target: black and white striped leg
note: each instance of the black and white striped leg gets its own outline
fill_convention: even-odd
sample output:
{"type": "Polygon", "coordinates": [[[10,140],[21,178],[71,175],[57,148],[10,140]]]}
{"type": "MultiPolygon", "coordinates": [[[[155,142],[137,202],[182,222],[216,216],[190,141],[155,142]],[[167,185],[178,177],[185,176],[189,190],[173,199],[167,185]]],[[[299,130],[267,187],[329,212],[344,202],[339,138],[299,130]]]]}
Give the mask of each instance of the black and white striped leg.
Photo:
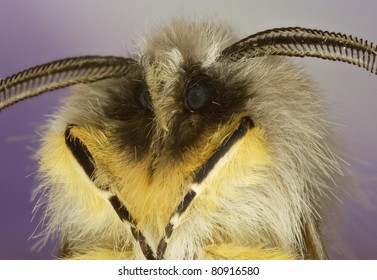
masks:
{"type": "MultiPolygon", "coordinates": [[[[151,260],[156,259],[152,249],[148,244],[144,235],[137,229],[135,220],[134,220],[125,206],[119,199],[116,195],[110,193],[110,188],[106,186],[107,187],[100,187],[96,186],[103,191],[107,191],[110,195],[109,200],[110,203],[121,220],[122,221],[127,223],[130,227],[131,232],[136,241],[138,242],[143,253],[147,260],[151,260]]],[[[71,129],[77,125],[72,124],[68,124],[65,131],[65,143],[72,153],[76,160],[80,165],[93,183],[95,180],[95,161],[92,155],[88,149],[80,139],[71,135],[71,129]]]]}
{"type": "Polygon", "coordinates": [[[183,199],[171,217],[167,226],[166,226],[163,238],[160,241],[157,248],[157,259],[163,259],[168,244],[174,231],[177,227],[181,221],[183,213],[187,210],[194,200],[198,195],[205,187],[204,182],[210,173],[215,167],[223,156],[227,153],[234,144],[245,135],[250,128],[254,127],[254,123],[248,116],[242,119],[238,129],[234,132],[227,138],[223,142],[218,148],[211,156],[204,165],[201,166],[195,173],[194,177],[193,182],[188,192],[183,199]]]}
{"type": "Polygon", "coordinates": [[[147,260],[155,260],[156,258],[153,252],[153,251],[147,242],[144,235],[137,229],[136,223],[132,216],[131,216],[129,212],[122,202],[119,199],[115,194],[108,199],[121,220],[128,223],[130,227],[131,232],[136,241],[138,241],[138,242],[143,253],[147,260]]]}
{"type": "Polygon", "coordinates": [[[196,197],[197,193],[194,189],[190,189],[188,193],[184,196],[184,198],[177,208],[174,213],[170,219],[168,224],[165,229],[164,236],[160,241],[157,248],[157,259],[163,259],[167,246],[168,243],[176,226],[178,225],[180,217],[187,209],[194,199],[196,197]]]}

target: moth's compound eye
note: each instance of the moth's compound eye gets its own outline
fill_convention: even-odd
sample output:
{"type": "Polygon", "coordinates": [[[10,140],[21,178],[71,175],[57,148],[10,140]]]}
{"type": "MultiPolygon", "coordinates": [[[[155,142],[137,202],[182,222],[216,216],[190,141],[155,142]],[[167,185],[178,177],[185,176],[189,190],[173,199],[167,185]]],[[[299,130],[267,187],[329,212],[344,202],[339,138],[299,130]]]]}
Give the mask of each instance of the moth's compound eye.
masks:
{"type": "Polygon", "coordinates": [[[212,102],[216,94],[216,89],[210,77],[206,75],[202,75],[195,78],[189,83],[187,88],[185,98],[186,105],[190,111],[194,112],[201,111],[207,108],[212,102]]]}
{"type": "Polygon", "coordinates": [[[144,85],[140,85],[136,90],[136,97],[135,95],[137,105],[142,109],[146,110],[150,108],[150,97],[149,92],[146,86],[144,85]]]}

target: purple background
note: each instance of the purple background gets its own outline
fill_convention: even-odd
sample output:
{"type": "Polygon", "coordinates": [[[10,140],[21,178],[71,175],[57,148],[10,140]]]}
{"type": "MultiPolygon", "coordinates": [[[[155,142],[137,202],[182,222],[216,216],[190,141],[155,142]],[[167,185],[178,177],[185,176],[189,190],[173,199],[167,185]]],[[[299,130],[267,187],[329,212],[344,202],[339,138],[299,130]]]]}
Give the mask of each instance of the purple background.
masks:
{"type": "MultiPolygon", "coordinates": [[[[218,1],[144,1],[46,1],[6,1],[1,2],[0,17],[0,78],[28,67],[55,59],[86,54],[127,55],[132,48],[134,40],[149,23],[158,25],[177,15],[186,15],[204,17],[216,17],[232,25],[241,37],[268,28],[283,26],[300,26],[330,30],[355,35],[377,43],[377,4],[376,0],[352,1],[335,1],[319,0],[308,3],[301,1],[229,1],[225,3],[218,1]]],[[[332,258],[377,259],[377,225],[377,211],[375,206],[377,199],[377,150],[376,146],[377,134],[377,77],[363,70],[340,63],[328,62],[305,58],[297,59],[297,63],[304,65],[322,90],[336,123],[335,128],[343,144],[352,176],[346,175],[345,184],[357,186],[358,203],[351,198],[356,194],[340,195],[343,202],[341,215],[333,210],[328,212],[333,216],[330,221],[332,232],[326,232],[332,258]]],[[[38,128],[53,111],[58,99],[66,91],[62,90],[20,103],[0,113],[0,259],[50,259],[54,247],[50,244],[39,252],[29,250],[36,241],[28,239],[37,225],[38,216],[30,223],[33,205],[30,201],[31,190],[37,185],[35,177],[36,164],[31,158],[34,149],[38,146],[38,128]]],[[[341,183],[338,188],[345,188],[341,183]]]]}

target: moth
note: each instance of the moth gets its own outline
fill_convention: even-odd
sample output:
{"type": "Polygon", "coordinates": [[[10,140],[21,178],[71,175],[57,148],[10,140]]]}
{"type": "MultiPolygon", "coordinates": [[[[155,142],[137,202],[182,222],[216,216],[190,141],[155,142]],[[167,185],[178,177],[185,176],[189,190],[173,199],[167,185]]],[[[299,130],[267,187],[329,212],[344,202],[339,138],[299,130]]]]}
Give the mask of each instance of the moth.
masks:
{"type": "Polygon", "coordinates": [[[376,48],[372,43],[338,33],[296,27],[271,29],[238,40],[228,26],[217,22],[175,19],[164,27],[152,32],[140,42],[135,53],[128,58],[116,57],[87,56],[63,59],[31,68],[2,80],[0,84],[0,111],[26,98],[75,84],[75,89],[50,120],[43,133],[38,153],[40,186],[35,190],[38,210],[43,212],[42,242],[55,235],[59,237],[61,259],[327,259],[327,253],[321,231],[323,201],[332,195],[330,180],[341,172],[337,159],[327,144],[328,130],[321,99],[311,81],[298,66],[285,57],[314,57],[350,63],[377,74],[376,48]]]}

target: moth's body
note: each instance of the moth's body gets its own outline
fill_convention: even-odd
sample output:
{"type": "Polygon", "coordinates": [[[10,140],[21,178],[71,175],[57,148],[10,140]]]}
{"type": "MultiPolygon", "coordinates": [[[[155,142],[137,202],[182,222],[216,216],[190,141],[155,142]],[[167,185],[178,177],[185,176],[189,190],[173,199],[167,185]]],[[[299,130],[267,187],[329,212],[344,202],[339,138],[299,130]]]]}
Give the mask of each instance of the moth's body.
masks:
{"type": "Polygon", "coordinates": [[[41,195],[39,203],[45,203],[46,224],[44,231],[47,237],[56,232],[62,239],[62,258],[145,258],[145,254],[131,232],[129,225],[120,219],[109,200],[113,195],[117,196],[132,216],[151,249],[155,252],[175,211],[189,191],[194,189],[197,195],[184,213],[175,220],[174,229],[164,254],[165,259],[224,258],[326,258],[319,228],[319,214],[322,202],[330,192],[326,182],[338,166],[326,144],[326,122],[320,99],[309,80],[298,67],[283,59],[274,57],[245,58],[235,62],[231,60],[218,60],[221,51],[235,40],[228,27],[212,23],[176,20],[141,43],[134,58],[138,63],[128,77],[104,81],[78,88],[53,119],[43,137],[43,144],[39,152],[42,183],[38,190],[41,195]],[[245,122],[249,122],[247,131],[223,155],[200,183],[195,183],[195,174],[219,148],[245,122]],[[92,177],[82,168],[69,145],[76,139],[85,146],[93,158],[95,169],[92,177]],[[188,88],[198,86],[210,91],[210,101],[188,100],[188,88]]]}

